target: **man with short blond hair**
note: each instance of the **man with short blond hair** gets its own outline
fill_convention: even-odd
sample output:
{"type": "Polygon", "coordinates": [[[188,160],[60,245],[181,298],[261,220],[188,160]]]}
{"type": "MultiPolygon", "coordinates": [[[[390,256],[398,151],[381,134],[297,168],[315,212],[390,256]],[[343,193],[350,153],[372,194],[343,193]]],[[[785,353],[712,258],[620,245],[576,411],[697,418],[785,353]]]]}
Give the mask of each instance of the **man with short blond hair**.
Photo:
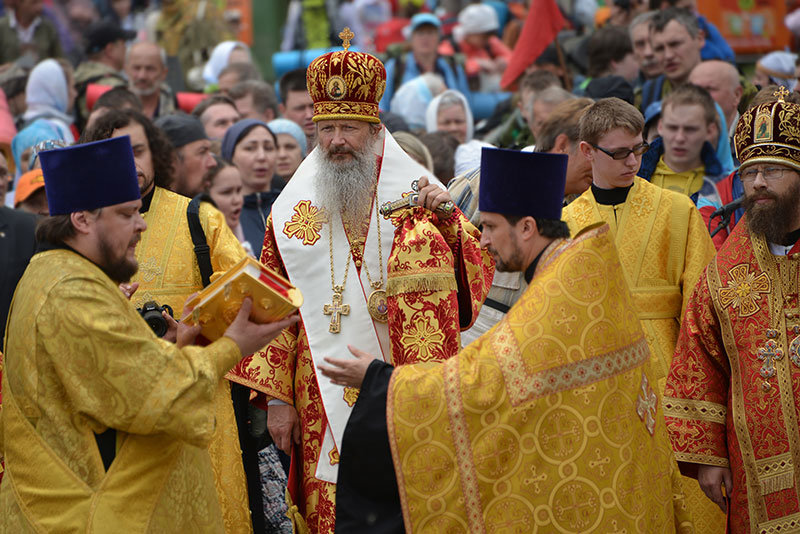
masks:
{"type": "MultiPolygon", "coordinates": [[[[716,251],[699,213],[688,196],[656,186],[637,176],[642,156],[649,147],[642,139],[643,117],[634,106],[615,98],[600,99],[586,110],[579,123],[581,152],[592,164],[593,180],[592,187],[565,208],[563,217],[574,234],[593,224],[603,222],[610,226],[636,309],[647,339],[657,382],[653,387],[662,394],[684,311],[700,274],[716,251]]],[[[708,502],[694,481],[685,480],[684,488],[690,508],[695,516],[699,514],[724,526],[724,517],[706,515],[709,511],[698,507],[708,502]]]]}
{"type": "Polygon", "coordinates": [[[722,206],[715,184],[725,177],[712,144],[719,136],[719,120],[714,101],[705,89],[686,83],[667,95],[662,104],[662,112],[657,127],[660,138],[654,140],[650,150],[645,154],[639,176],[654,184],[689,196],[701,212],[706,223],[712,212],[722,206]]]}

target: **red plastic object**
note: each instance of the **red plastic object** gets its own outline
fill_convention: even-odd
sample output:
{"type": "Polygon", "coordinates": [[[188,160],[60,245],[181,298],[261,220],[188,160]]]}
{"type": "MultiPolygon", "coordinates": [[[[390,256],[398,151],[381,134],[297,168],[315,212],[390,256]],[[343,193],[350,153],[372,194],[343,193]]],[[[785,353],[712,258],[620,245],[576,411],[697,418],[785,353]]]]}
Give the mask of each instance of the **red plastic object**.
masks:
{"type": "Polygon", "coordinates": [[[176,96],[179,109],[190,114],[199,103],[210,95],[205,93],[178,92],[176,96]]]}
{"type": "Polygon", "coordinates": [[[402,31],[409,23],[410,19],[393,18],[377,27],[374,40],[376,51],[380,53],[384,53],[390,45],[405,41],[402,31]]]}

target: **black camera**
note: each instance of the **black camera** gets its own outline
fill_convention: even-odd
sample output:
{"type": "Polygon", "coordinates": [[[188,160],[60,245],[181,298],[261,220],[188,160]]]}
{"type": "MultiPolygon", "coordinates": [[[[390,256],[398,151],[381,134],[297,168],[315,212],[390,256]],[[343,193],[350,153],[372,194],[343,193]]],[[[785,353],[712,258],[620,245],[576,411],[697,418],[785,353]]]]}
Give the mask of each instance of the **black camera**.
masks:
{"type": "Polygon", "coordinates": [[[137,308],[137,310],[145,321],[151,328],[158,337],[162,337],[167,333],[168,325],[166,320],[161,313],[165,311],[172,317],[174,317],[172,308],[168,305],[159,306],[157,302],[153,301],[147,301],[141,308],[137,308]]]}

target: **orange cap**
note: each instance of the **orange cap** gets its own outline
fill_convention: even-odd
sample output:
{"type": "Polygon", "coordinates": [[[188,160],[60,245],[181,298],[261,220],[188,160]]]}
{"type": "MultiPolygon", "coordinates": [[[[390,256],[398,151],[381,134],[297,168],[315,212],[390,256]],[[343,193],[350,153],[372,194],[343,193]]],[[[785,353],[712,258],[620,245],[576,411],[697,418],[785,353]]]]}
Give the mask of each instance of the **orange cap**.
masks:
{"type": "Polygon", "coordinates": [[[35,192],[45,186],[42,169],[34,169],[22,175],[15,186],[14,206],[18,207],[19,204],[27,199],[35,192]]]}

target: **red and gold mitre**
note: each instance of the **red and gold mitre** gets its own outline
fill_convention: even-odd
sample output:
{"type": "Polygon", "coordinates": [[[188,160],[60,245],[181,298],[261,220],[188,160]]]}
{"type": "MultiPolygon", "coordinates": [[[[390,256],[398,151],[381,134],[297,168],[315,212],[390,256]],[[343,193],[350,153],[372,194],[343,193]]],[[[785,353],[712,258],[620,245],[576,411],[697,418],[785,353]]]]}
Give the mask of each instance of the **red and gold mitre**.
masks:
{"type": "Polygon", "coordinates": [[[784,101],[784,97],[790,93],[782,86],[775,94],[777,101],[765,103],[747,110],[740,118],[735,131],[734,142],[736,155],[742,166],[755,163],[774,163],[788,166],[800,171],[800,105],[784,101]]]}
{"type": "Polygon", "coordinates": [[[314,112],[313,121],[340,119],[352,119],[375,123],[379,122],[379,103],[384,93],[386,82],[386,71],[382,61],[369,54],[349,51],[350,41],[354,36],[348,27],[338,35],[343,41],[344,50],[327,53],[313,60],[307,70],[307,84],[310,95],[314,103],[314,112]]]}

